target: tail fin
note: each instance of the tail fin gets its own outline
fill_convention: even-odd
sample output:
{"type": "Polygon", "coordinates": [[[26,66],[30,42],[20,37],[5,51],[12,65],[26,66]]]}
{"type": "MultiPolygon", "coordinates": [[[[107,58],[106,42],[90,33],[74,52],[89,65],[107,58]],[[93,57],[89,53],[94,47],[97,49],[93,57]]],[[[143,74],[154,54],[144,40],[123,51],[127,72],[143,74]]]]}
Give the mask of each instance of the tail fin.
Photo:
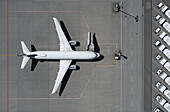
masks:
{"type": "Polygon", "coordinates": [[[24,55],[22,62],[20,69],[24,69],[25,65],[26,65],[30,58],[29,57],[25,57],[24,55]]]}
{"type": "Polygon", "coordinates": [[[95,47],[94,44],[93,40],[94,42],[94,35],[93,37],[94,34],[90,32],[88,32],[88,40],[87,47],[87,51],[94,51],[95,47]]]}
{"type": "MultiPolygon", "coordinates": [[[[26,56],[23,56],[22,63],[20,69],[24,69],[25,65],[26,65],[30,58],[26,56]]],[[[25,41],[21,41],[21,43],[22,49],[24,54],[26,54],[30,52],[24,42],[25,41]]]]}
{"type": "Polygon", "coordinates": [[[21,41],[21,44],[23,52],[23,53],[27,54],[26,53],[30,52],[24,42],[25,41],[21,41]]]}
{"type": "Polygon", "coordinates": [[[37,50],[34,45],[31,45],[31,52],[37,51],[37,50]]]}

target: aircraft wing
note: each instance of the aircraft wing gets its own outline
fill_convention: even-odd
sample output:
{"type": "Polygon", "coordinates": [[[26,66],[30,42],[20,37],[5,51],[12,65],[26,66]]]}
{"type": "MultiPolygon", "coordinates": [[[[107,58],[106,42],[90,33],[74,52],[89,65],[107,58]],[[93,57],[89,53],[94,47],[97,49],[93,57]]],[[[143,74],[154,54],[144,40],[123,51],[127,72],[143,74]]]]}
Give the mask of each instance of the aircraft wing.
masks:
{"type": "Polygon", "coordinates": [[[60,66],[57,78],[56,78],[54,86],[52,91],[50,95],[55,93],[57,90],[60,84],[63,79],[63,78],[69,67],[72,61],[73,60],[60,60],[60,65],[58,66],[60,66]]]}
{"type": "Polygon", "coordinates": [[[53,18],[55,24],[56,30],[57,31],[60,42],[60,51],[72,51],[72,49],[63,31],[60,24],[59,25],[59,21],[54,17],[53,18]]]}

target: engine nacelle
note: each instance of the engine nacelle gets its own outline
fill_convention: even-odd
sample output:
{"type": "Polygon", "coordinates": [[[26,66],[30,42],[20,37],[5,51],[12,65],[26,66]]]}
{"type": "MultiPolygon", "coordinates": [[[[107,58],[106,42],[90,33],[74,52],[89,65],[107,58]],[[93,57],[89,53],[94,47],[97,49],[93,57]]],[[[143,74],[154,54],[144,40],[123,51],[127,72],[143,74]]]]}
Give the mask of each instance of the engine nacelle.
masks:
{"type": "Polygon", "coordinates": [[[70,65],[69,69],[72,70],[77,70],[78,68],[78,66],[76,65],[70,65]]]}
{"type": "Polygon", "coordinates": [[[78,46],[80,44],[78,43],[80,42],[71,40],[70,42],[69,40],[69,44],[73,46],[78,46]]]}

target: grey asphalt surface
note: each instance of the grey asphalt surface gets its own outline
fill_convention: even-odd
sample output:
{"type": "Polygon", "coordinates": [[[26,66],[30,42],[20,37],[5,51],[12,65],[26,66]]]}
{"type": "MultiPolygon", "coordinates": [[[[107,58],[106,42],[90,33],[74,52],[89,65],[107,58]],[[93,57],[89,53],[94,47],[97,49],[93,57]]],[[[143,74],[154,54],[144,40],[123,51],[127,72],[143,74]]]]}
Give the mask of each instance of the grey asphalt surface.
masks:
{"type": "Polygon", "coordinates": [[[152,74],[151,76],[152,72],[152,23],[151,25],[152,21],[152,1],[150,0],[145,0],[144,4],[143,2],[144,8],[144,111],[147,112],[152,111],[152,74]]]}
{"type": "Polygon", "coordinates": [[[0,46],[0,90],[1,94],[0,99],[0,112],[6,112],[8,107],[10,112],[21,112],[25,111],[30,112],[36,111],[45,112],[68,112],[66,111],[76,112],[144,112],[144,105],[143,68],[144,62],[143,55],[144,57],[143,23],[142,0],[129,0],[123,2],[123,10],[135,16],[139,15],[139,22],[136,23],[134,19],[121,13],[117,13],[113,12],[112,5],[119,0],[111,1],[100,1],[96,0],[90,1],[57,1],[21,0],[17,0],[9,1],[9,33],[7,30],[7,2],[3,0],[0,4],[1,5],[0,16],[1,41],[0,46]],[[86,50],[87,42],[87,31],[95,32],[100,49],[101,54],[105,56],[103,60],[95,62],[77,62],[76,64],[80,66],[80,70],[72,72],[61,96],[56,94],[49,96],[59,69],[59,62],[50,62],[38,63],[35,71],[31,72],[30,69],[31,60],[26,66],[24,70],[20,70],[21,58],[16,56],[16,54],[22,52],[20,42],[23,39],[30,50],[31,43],[39,50],[59,50],[59,42],[52,18],[54,16],[63,21],[67,29],[72,40],[78,40],[80,43],[80,47],[76,47],[76,50],[86,50]],[[128,56],[128,60],[123,59],[116,62],[113,57],[116,48],[120,48],[124,55],[128,56]],[[7,33],[9,34],[9,65],[7,65],[7,33]],[[9,67],[9,73],[7,74],[7,66],[9,67]],[[7,91],[9,91],[9,98],[7,95],[7,91]],[[7,82],[7,75],[10,77],[7,82]]]}
{"type": "Polygon", "coordinates": [[[122,112],[144,112],[144,89],[143,85],[144,79],[143,73],[144,75],[144,67],[143,69],[144,63],[144,48],[143,23],[143,10],[142,1],[140,0],[135,0],[137,1],[132,0],[128,0],[128,1],[123,2],[123,8],[122,10],[134,16],[139,16],[139,20],[137,23],[134,18],[122,14],[122,52],[126,55],[128,56],[128,60],[124,60],[123,58],[121,64],[122,68],[122,77],[121,75],[122,81],[122,112]]]}

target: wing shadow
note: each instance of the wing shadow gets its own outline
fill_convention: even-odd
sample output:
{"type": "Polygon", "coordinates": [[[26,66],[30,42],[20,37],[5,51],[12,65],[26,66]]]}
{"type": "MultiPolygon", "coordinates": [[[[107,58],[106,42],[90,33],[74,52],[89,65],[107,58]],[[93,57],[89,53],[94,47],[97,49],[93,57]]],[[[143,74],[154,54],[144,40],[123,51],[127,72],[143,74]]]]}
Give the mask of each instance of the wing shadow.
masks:
{"type": "MultiPolygon", "coordinates": [[[[60,21],[60,24],[63,31],[68,41],[71,41],[72,40],[65,25],[63,21],[60,21]]],[[[73,46],[70,47],[75,51],[76,51],[75,47],[73,46]]],[[[78,46],[80,46],[80,43],[78,41],[78,46]]]]}

